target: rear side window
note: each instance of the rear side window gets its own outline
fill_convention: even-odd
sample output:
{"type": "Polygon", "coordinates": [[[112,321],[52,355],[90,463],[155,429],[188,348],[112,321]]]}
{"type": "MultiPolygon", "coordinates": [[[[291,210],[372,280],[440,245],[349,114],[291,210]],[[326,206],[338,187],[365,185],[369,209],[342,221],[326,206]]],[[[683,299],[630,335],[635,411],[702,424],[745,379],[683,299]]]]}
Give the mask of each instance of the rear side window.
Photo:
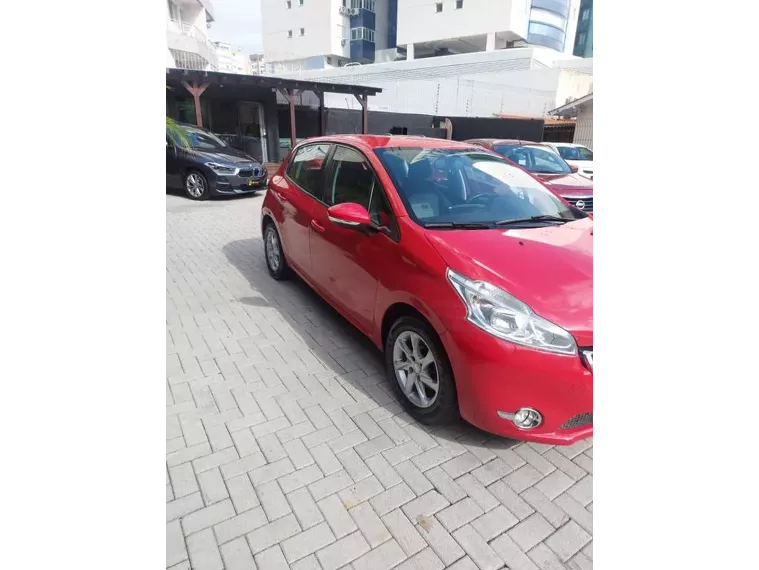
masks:
{"type": "Polygon", "coordinates": [[[327,155],[329,151],[329,144],[316,144],[305,146],[297,150],[288,167],[287,172],[288,177],[305,191],[320,200],[323,198],[325,167],[327,155]]]}

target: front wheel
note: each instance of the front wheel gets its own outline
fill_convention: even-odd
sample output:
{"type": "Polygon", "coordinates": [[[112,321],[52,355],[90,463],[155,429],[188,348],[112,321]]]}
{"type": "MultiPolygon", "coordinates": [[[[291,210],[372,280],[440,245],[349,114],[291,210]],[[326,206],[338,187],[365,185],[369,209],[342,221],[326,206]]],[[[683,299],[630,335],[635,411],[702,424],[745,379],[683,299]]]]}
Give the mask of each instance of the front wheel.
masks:
{"type": "Polygon", "coordinates": [[[440,425],[449,423],[459,418],[457,395],[451,367],[444,349],[435,331],[422,320],[412,317],[403,317],[394,323],[388,335],[385,346],[386,374],[389,380],[395,387],[407,412],[419,422],[428,425],[440,425]]]}
{"type": "Polygon", "coordinates": [[[209,187],[207,179],[201,172],[195,171],[190,171],[185,176],[185,190],[188,197],[194,200],[206,200],[209,196],[209,187]]]}
{"type": "Polygon", "coordinates": [[[271,276],[276,280],[284,280],[288,278],[290,274],[290,270],[288,266],[277,230],[273,223],[269,222],[266,226],[264,232],[264,246],[267,268],[271,276]]]}

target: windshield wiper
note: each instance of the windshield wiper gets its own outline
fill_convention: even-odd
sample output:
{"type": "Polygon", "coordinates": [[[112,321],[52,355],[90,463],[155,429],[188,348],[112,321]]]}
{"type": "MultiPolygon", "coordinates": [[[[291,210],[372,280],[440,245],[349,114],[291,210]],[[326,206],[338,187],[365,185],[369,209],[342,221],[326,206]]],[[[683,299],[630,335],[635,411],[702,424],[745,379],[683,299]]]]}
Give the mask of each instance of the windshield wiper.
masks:
{"type": "Polygon", "coordinates": [[[423,225],[424,228],[429,229],[488,229],[492,227],[491,224],[474,222],[437,222],[435,223],[428,223],[423,225]]]}
{"type": "Polygon", "coordinates": [[[521,218],[507,219],[494,222],[494,225],[498,226],[522,223],[535,222],[541,222],[545,221],[566,223],[573,220],[572,219],[551,215],[540,215],[536,216],[521,218]]]}

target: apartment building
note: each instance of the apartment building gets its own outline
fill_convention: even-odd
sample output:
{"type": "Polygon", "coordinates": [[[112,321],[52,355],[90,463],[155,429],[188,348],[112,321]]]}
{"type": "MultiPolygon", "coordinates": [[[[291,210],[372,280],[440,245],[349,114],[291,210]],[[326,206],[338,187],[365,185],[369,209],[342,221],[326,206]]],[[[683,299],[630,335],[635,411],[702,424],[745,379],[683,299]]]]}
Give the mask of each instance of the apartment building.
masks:
{"type": "Polygon", "coordinates": [[[400,51],[405,51],[406,59],[458,54],[531,46],[543,46],[562,53],[572,53],[577,16],[580,0],[415,0],[411,2],[399,2],[397,26],[397,43],[400,51]]]}
{"type": "Polygon", "coordinates": [[[168,51],[166,58],[166,67],[185,69],[218,71],[218,60],[214,44],[209,40],[207,30],[209,26],[214,20],[214,8],[209,0],[167,0],[166,22],[168,51]]]}
{"type": "Polygon", "coordinates": [[[372,63],[378,60],[382,61],[382,51],[395,47],[395,28],[398,0],[262,0],[263,37],[264,55],[274,73],[345,66],[351,63],[372,63]]]}
{"type": "Polygon", "coordinates": [[[577,25],[573,54],[578,57],[589,58],[593,57],[593,0],[581,0],[580,9],[577,25]]]}
{"type": "Polygon", "coordinates": [[[244,53],[240,50],[227,43],[217,41],[212,43],[215,47],[216,56],[218,61],[218,71],[223,72],[242,74],[249,74],[250,66],[250,62],[244,53]]]}
{"type": "Polygon", "coordinates": [[[574,47],[580,0],[262,0],[262,11],[264,26],[264,53],[274,73],[288,73],[296,71],[405,60],[532,46],[540,46],[571,55],[574,47]]]}
{"type": "Polygon", "coordinates": [[[249,57],[249,72],[254,75],[266,75],[268,71],[265,57],[263,53],[258,53],[256,54],[251,54],[249,57]]]}

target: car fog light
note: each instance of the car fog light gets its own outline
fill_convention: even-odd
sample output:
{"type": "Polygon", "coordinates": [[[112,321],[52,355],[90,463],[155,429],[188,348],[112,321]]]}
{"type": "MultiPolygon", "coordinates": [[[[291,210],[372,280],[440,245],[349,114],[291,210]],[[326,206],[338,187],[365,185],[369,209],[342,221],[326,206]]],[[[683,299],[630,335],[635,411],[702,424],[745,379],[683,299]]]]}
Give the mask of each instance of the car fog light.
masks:
{"type": "Polygon", "coordinates": [[[518,427],[522,429],[532,429],[538,426],[542,423],[542,416],[538,411],[531,408],[521,408],[515,413],[512,422],[518,427]]]}

